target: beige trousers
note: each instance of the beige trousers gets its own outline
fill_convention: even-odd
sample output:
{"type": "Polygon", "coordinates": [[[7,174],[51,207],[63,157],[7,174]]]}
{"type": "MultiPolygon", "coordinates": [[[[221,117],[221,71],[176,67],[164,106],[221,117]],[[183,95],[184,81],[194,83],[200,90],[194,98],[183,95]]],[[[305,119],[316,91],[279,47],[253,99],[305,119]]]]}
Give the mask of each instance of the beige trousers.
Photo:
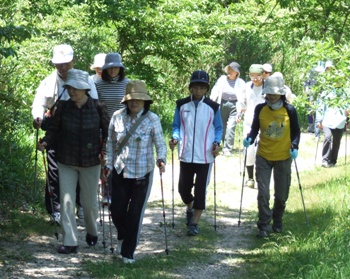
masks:
{"type": "Polygon", "coordinates": [[[83,208],[86,231],[93,236],[97,236],[97,225],[96,221],[98,217],[98,203],[97,199],[98,183],[100,175],[101,166],[99,165],[88,167],[79,167],[58,163],[58,167],[60,190],[61,218],[61,224],[63,231],[63,245],[68,246],[78,246],[78,233],[76,221],[75,210],[76,191],[77,183],[79,180],[80,190],[80,202],[83,208]]]}

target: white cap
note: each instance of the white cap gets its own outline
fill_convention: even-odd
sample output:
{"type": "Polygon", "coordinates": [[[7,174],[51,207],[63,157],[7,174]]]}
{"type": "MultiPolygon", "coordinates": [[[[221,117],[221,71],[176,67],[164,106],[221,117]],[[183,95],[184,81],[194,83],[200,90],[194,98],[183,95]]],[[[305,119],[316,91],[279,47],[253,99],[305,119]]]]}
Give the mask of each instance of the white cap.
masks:
{"type": "Polygon", "coordinates": [[[265,63],[264,65],[263,63],[263,69],[265,72],[272,73],[273,69],[272,70],[272,65],[270,64],[265,63]]]}
{"type": "Polygon", "coordinates": [[[53,52],[53,56],[52,60],[51,60],[53,64],[59,64],[71,62],[73,59],[73,57],[74,53],[72,48],[70,45],[62,44],[54,47],[53,52]]]}
{"type": "Polygon", "coordinates": [[[90,68],[92,70],[94,70],[96,68],[103,68],[101,67],[105,64],[105,60],[106,54],[104,53],[99,53],[94,56],[94,61],[90,68]]]}

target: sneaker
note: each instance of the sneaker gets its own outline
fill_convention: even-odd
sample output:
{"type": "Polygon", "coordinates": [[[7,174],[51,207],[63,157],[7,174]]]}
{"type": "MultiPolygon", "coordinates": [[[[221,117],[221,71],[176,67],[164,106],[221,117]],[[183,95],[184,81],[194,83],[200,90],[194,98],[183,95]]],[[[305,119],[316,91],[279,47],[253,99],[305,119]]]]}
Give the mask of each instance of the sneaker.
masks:
{"type": "Polygon", "coordinates": [[[196,224],[191,223],[189,227],[188,228],[187,235],[190,236],[194,236],[198,235],[199,231],[198,225],[196,224]]]}
{"type": "Polygon", "coordinates": [[[246,181],[245,186],[249,187],[250,188],[254,189],[255,183],[254,179],[250,179],[246,181]]]}
{"type": "Polygon", "coordinates": [[[271,230],[271,228],[269,224],[267,225],[261,225],[257,226],[259,227],[259,233],[255,236],[259,238],[264,238],[269,237],[271,230]]]}
{"type": "Polygon", "coordinates": [[[97,242],[98,238],[98,236],[94,236],[88,233],[86,235],[86,243],[90,246],[95,246],[97,242]]]}
{"type": "Polygon", "coordinates": [[[63,245],[59,247],[58,252],[58,253],[62,254],[66,254],[77,253],[77,246],[65,246],[63,245]]]}
{"type": "Polygon", "coordinates": [[[60,225],[61,221],[60,216],[60,212],[54,212],[54,213],[50,215],[50,222],[51,224],[55,224],[60,225]]]}
{"type": "Polygon", "coordinates": [[[329,166],[329,165],[327,161],[323,161],[321,166],[325,168],[328,168],[329,166]]]}
{"type": "Polygon", "coordinates": [[[107,196],[103,197],[102,202],[102,204],[107,205],[111,204],[111,199],[106,197],[107,196]]]}
{"type": "Polygon", "coordinates": [[[193,217],[194,213],[193,209],[191,210],[186,210],[186,226],[189,226],[193,221],[193,217]]]}
{"type": "Polygon", "coordinates": [[[135,262],[135,260],[133,259],[128,258],[124,257],[123,256],[123,260],[124,264],[134,264],[135,262]]]}
{"type": "Polygon", "coordinates": [[[84,219],[84,212],[82,207],[80,206],[78,206],[77,213],[78,220],[79,219],[84,219]]]}
{"type": "Polygon", "coordinates": [[[116,248],[118,256],[120,254],[121,254],[123,240],[124,239],[120,240],[117,239],[117,247],[116,248]]]}

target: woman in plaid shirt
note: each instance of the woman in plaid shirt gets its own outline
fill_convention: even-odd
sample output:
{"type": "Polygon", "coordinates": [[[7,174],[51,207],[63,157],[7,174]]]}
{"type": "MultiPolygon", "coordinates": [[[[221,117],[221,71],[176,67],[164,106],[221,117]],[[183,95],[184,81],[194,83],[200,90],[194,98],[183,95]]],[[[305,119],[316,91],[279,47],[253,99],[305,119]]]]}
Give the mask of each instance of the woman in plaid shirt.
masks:
{"type": "Polygon", "coordinates": [[[107,176],[112,172],[112,199],[110,208],[113,222],[117,229],[118,233],[117,252],[122,256],[125,263],[134,263],[134,254],[139,239],[142,222],[147,202],[152,186],[155,161],[161,172],[165,172],[165,165],[167,148],[164,140],[163,133],[159,117],[148,109],[153,102],[146,89],[146,85],[143,81],[137,80],[129,82],[126,87],[126,94],[121,103],[126,104],[126,108],[116,111],[113,115],[110,122],[109,127],[106,153],[107,157],[106,168],[108,169],[107,176]],[[125,144],[122,144],[123,140],[129,132],[131,128],[140,117],[144,117],[140,123],[125,144]],[[156,161],[154,157],[154,146],[156,151],[156,161]]]}

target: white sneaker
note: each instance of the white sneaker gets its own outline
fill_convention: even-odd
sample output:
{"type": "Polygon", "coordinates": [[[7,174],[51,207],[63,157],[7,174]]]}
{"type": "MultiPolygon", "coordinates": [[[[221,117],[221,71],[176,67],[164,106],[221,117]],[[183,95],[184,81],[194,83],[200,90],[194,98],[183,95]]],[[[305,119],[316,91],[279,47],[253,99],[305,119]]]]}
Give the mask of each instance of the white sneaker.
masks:
{"type": "Polygon", "coordinates": [[[250,179],[246,181],[245,186],[252,188],[254,188],[255,184],[255,183],[254,179],[250,179]]]}
{"type": "Polygon", "coordinates": [[[117,240],[117,248],[116,248],[118,256],[120,254],[121,254],[123,240],[117,240]]]}
{"type": "Polygon", "coordinates": [[[55,212],[51,215],[50,220],[50,221],[52,224],[57,223],[59,226],[61,223],[60,216],[60,212],[55,212]]]}
{"type": "Polygon", "coordinates": [[[124,264],[134,264],[135,262],[135,260],[134,259],[130,259],[125,257],[123,257],[123,260],[124,264]]]}

